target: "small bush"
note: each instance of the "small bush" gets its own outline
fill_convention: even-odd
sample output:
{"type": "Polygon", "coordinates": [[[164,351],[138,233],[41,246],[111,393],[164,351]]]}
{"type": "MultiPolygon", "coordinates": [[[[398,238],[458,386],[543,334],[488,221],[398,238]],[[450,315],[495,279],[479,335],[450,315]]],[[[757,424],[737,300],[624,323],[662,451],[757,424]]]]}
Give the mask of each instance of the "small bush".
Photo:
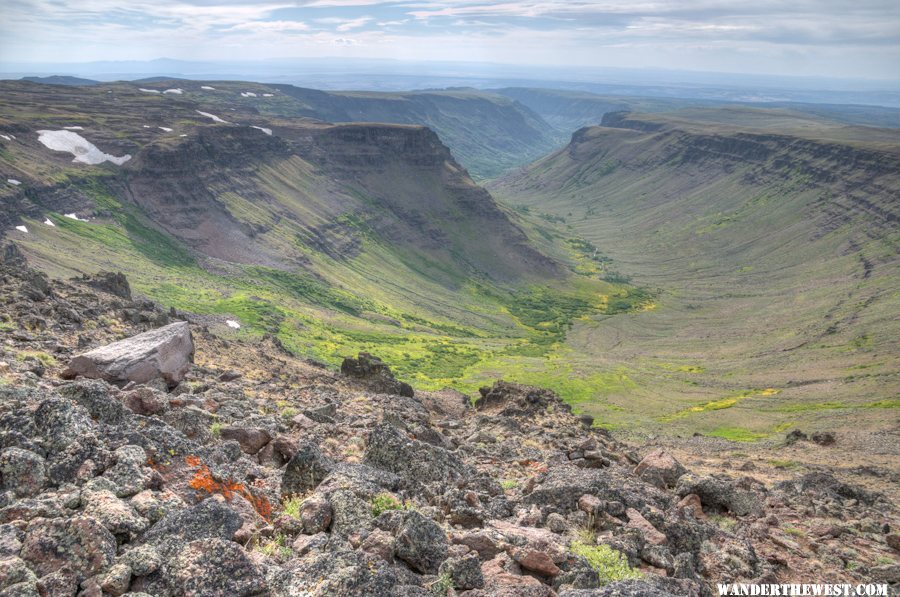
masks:
{"type": "Polygon", "coordinates": [[[403,509],[403,504],[395,497],[388,493],[381,493],[374,497],[371,504],[373,517],[377,517],[384,512],[391,510],[403,509]]]}
{"type": "Polygon", "coordinates": [[[589,545],[576,540],[571,544],[570,549],[572,553],[584,557],[590,565],[598,574],[602,585],[616,581],[641,578],[641,573],[629,566],[627,559],[623,554],[605,544],[597,545],[589,545]]]}
{"type": "Polygon", "coordinates": [[[272,557],[278,557],[282,559],[288,559],[293,554],[293,550],[286,545],[286,540],[284,535],[279,533],[267,541],[257,545],[257,550],[267,556],[272,557]]]}
{"type": "Polygon", "coordinates": [[[430,592],[437,597],[444,597],[449,594],[453,587],[452,577],[448,573],[444,573],[439,576],[429,587],[430,592]]]}
{"type": "Polygon", "coordinates": [[[282,503],[283,511],[284,514],[298,520],[300,517],[300,509],[302,504],[305,500],[303,496],[294,495],[284,499],[282,503]]]}
{"type": "Polygon", "coordinates": [[[518,481],[514,479],[505,479],[500,482],[501,487],[505,490],[513,489],[518,486],[518,481]]]}
{"type": "Polygon", "coordinates": [[[216,421],[211,424],[210,429],[211,434],[216,437],[220,437],[223,426],[221,422],[216,421]]]}

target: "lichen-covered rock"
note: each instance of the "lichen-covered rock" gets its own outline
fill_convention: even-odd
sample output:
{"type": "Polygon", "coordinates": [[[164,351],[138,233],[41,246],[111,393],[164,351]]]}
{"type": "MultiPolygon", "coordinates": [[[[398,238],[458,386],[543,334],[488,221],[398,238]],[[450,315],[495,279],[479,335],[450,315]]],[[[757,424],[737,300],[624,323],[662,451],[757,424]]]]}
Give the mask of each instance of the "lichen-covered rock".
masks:
{"type": "Polygon", "coordinates": [[[120,401],[110,395],[110,387],[105,382],[97,380],[79,380],[60,387],[58,391],[63,396],[73,400],[85,408],[93,419],[107,424],[120,424],[126,416],[127,410],[120,401]]]}
{"type": "Polygon", "coordinates": [[[364,458],[364,462],[377,468],[394,473],[413,482],[433,482],[448,483],[469,476],[474,476],[474,472],[470,470],[452,453],[442,448],[412,439],[390,424],[382,423],[375,427],[369,436],[364,458]]]}
{"type": "Polygon", "coordinates": [[[72,570],[80,581],[96,574],[112,564],[116,551],[116,539],[96,518],[82,515],[66,519],[35,519],[28,525],[20,556],[41,576],[49,574],[64,566],[72,570]]]}
{"type": "Polygon", "coordinates": [[[404,561],[414,569],[422,573],[435,573],[448,554],[448,543],[446,535],[435,522],[426,518],[416,511],[410,511],[405,516],[396,538],[395,551],[396,557],[404,561]]]}
{"type": "Polygon", "coordinates": [[[115,384],[124,384],[128,382],[145,383],[157,378],[162,378],[171,386],[177,385],[193,364],[194,347],[189,325],[185,322],[177,322],[89,351],[73,358],[62,376],[71,379],[80,376],[96,379],[102,379],[115,384]]]}
{"type": "Polygon", "coordinates": [[[84,505],[84,513],[96,519],[108,530],[122,542],[126,542],[136,539],[149,525],[148,521],[139,515],[132,506],[118,498],[113,492],[106,490],[95,491],[86,489],[82,493],[82,501],[84,505]]]}
{"type": "Polygon", "coordinates": [[[288,463],[282,476],[281,491],[282,496],[302,495],[316,488],[326,477],[334,467],[334,463],[322,454],[316,446],[308,443],[300,446],[296,453],[288,463]]]}
{"type": "Polygon", "coordinates": [[[177,594],[195,597],[218,597],[226,595],[236,597],[249,597],[267,594],[267,585],[263,571],[249,558],[247,552],[239,545],[230,541],[214,538],[191,541],[179,552],[169,568],[170,582],[177,594]]]}
{"type": "Polygon", "coordinates": [[[469,556],[453,557],[449,558],[442,563],[439,569],[441,575],[445,574],[449,576],[454,588],[458,590],[462,590],[479,589],[484,587],[484,578],[481,569],[481,563],[479,559],[476,555],[467,555],[469,556]]]}
{"type": "Polygon", "coordinates": [[[30,497],[39,494],[46,482],[45,461],[40,455],[28,450],[12,447],[0,451],[0,491],[12,491],[17,497],[30,497]]]}
{"type": "Polygon", "coordinates": [[[215,496],[188,508],[167,515],[144,534],[144,541],[154,545],[164,557],[178,550],[187,542],[203,539],[217,538],[229,541],[242,525],[241,517],[219,497],[215,496]]]}
{"type": "Polygon", "coordinates": [[[320,497],[311,497],[301,504],[299,513],[302,526],[303,532],[309,535],[313,535],[328,530],[331,524],[333,516],[332,506],[327,500],[320,497]]]}
{"type": "Polygon", "coordinates": [[[752,492],[736,488],[733,481],[723,476],[698,476],[691,474],[687,474],[680,477],[677,484],[676,493],[682,497],[692,494],[697,494],[704,506],[728,511],[738,516],[745,516],[752,513],[761,511],[762,506],[759,500],[752,492]]]}
{"type": "Polygon", "coordinates": [[[255,454],[272,439],[270,434],[267,430],[259,428],[250,428],[227,426],[220,429],[220,437],[224,440],[234,440],[239,443],[243,452],[249,454],[255,454]]]}

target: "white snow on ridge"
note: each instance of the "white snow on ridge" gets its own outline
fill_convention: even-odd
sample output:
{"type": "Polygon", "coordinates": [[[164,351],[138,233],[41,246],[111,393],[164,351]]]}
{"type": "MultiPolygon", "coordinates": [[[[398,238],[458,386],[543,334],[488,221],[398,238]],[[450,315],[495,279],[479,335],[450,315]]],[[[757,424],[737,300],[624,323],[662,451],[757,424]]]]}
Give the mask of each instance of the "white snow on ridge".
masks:
{"type": "Polygon", "coordinates": [[[15,229],[20,231],[24,233],[28,233],[29,232],[26,226],[22,225],[18,226],[16,226],[15,229]]]}
{"type": "Polygon", "coordinates": [[[11,179],[7,179],[7,182],[12,185],[17,186],[21,185],[22,184],[21,181],[15,179],[9,178],[11,179]]]}
{"type": "Polygon", "coordinates": [[[89,220],[80,218],[74,213],[67,213],[69,214],[65,214],[64,213],[65,217],[78,221],[84,222],[88,222],[89,220]]]}
{"type": "Polygon", "coordinates": [[[222,123],[226,123],[227,124],[228,122],[220,118],[219,117],[209,113],[197,110],[196,111],[197,113],[201,115],[211,119],[216,122],[222,123]]]}
{"type": "Polygon", "coordinates": [[[253,92],[242,92],[241,95],[243,97],[257,97],[257,94],[253,92]]]}
{"type": "Polygon", "coordinates": [[[11,137],[6,135],[0,134],[0,137],[8,141],[11,141],[11,137]]]}
{"type": "Polygon", "coordinates": [[[232,320],[227,320],[226,323],[228,327],[235,329],[240,329],[241,327],[240,323],[236,321],[232,320]]]}
{"type": "Polygon", "coordinates": [[[271,129],[252,125],[250,127],[261,131],[270,136],[272,135],[272,131],[271,129]]]}
{"type": "Polygon", "coordinates": [[[140,91],[147,93],[159,94],[160,92],[159,90],[142,88],[139,88],[139,92],[140,91]]]}
{"type": "Polygon", "coordinates": [[[55,227],[55,225],[48,217],[43,223],[51,227],[55,227]]]}
{"type": "Polygon", "coordinates": [[[66,130],[83,130],[85,129],[81,126],[65,126],[67,127],[62,127],[66,130]]]}
{"type": "Polygon", "coordinates": [[[215,90],[215,88],[211,86],[201,86],[201,89],[206,90],[215,90]]]}
{"type": "Polygon", "coordinates": [[[75,157],[72,162],[79,162],[92,165],[96,165],[108,161],[120,166],[132,158],[129,154],[119,157],[104,153],[91,143],[76,133],[64,130],[55,131],[45,130],[38,130],[39,140],[43,145],[52,150],[72,153],[75,157]]]}
{"type": "Polygon", "coordinates": [[[142,125],[144,129],[145,128],[151,128],[150,125],[142,125]]]}
{"type": "Polygon", "coordinates": [[[158,128],[166,132],[171,132],[174,130],[171,128],[159,126],[158,128]]]}
{"type": "Polygon", "coordinates": [[[165,94],[176,94],[180,95],[183,94],[183,90],[179,88],[174,88],[172,89],[168,89],[163,92],[165,94]]]}
{"type": "Polygon", "coordinates": [[[265,93],[264,92],[263,97],[272,97],[275,95],[270,93],[269,93],[265,93]]]}

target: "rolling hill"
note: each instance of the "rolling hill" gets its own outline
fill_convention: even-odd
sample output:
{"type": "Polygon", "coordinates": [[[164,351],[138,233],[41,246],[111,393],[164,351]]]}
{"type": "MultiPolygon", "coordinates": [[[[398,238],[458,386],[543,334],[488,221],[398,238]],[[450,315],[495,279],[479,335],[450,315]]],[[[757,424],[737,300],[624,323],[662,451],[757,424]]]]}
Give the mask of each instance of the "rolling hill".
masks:
{"type": "Polygon", "coordinates": [[[733,107],[688,109],[665,114],[608,113],[601,126],[577,130],[568,147],[489,186],[496,196],[519,209],[551,220],[597,246],[597,256],[613,261],[606,278],[656,289],[654,307],[625,317],[578,322],[567,339],[579,371],[620,372],[629,379],[628,388],[584,406],[614,426],[651,428],[678,433],[695,431],[735,439],[754,439],[799,426],[806,428],[869,428],[895,424],[900,380],[898,242],[900,238],[900,135],[894,130],[845,126],[803,113],[733,107]]]}

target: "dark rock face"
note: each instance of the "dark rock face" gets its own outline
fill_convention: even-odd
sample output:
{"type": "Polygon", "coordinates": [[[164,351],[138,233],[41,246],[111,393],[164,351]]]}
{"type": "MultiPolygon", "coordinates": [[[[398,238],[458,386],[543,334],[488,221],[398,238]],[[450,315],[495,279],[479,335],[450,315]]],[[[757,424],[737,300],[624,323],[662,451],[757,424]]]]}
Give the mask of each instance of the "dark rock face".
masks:
{"type": "Polygon", "coordinates": [[[193,541],[187,544],[174,559],[170,567],[171,583],[179,594],[214,597],[225,595],[240,597],[249,597],[267,594],[267,586],[263,571],[251,561],[246,551],[239,544],[221,539],[212,538],[193,541]]]}
{"type": "Polygon", "coordinates": [[[181,548],[185,542],[203,539],[216,539],[230,540],[242,525],[240,516],[221,499],[209,498],[194,506],[169,515],[153,526],[144,536],[144,542],[156,545],[161,554],[170,554],[181,548]]]}
{"type": "Polygon", "coordinates": [[[194,347],[189,325],[185,322],[178,322],[87,352],[75,357],[63,373],[63,377],[70,379],[80,376],[97,379],[103,379],[111,383],[124,384],[130,382],[145,383],[156,378],[162,378],[171,386],[177,385],[182,379],[193,363],[194,347]]]}
{"type": "Polygon", "coordinates": [[[329,459],[323,456],[316,446],[306,443],[299,448],[293,458],[289,461],[282,477],[281,488],[281,494],[284,496],[301,495],[317,487],[328,475],[334,467],[334,463],[329,459]]]}
{"type": "Polygon", "coordinates": [[[414,393],[412,387],[408,384],[395,379],[389,367],[379,359],[367,353],[359,353],[358,359],[345,358],[341,366],[341,373],[346,376],[361,380],[371,387],[373,391],[409,397],[413,397],[414,393]]]}
{"type": "Polygon", "coordinates": [[[442,562],[447,558],[448,544],[446,536],[439,526],[416,511],[412,511],[407,513],[399,529],[396,539],[395,549],[396,557],[404,561],[417,571],[423,573],[436,573],[442,562]]]}
{"type": "Polygon", "coordinates": [[[462,478],[470,473],[457,456],[446,450],[408,437],[392,425],[383,423],[377,426],[370,434],[365,454],[364,461],[371,466],[394,473],[413,482],[451,482],[462,478]]]}
{"type": "Polygon", "coordinates": [[[36,519],[28,526],[21,550],[21,556],[41,576],[50,574],[64,567],[68,568],[79,581],[95,574],[112,564],[116,551],[116,541],[113,535],[96,519],[86,516],[77,516],[69,519],[36,519]]]}
{"type": "Polygon", "coordinates": [[[737,488],[732,481],[725,477],[717,476],[700,477],[693,475],[684,475],[678,481],[676,491],[678,495],[683,497],[692,494],[698,495],[703,505],[727,511],[739,516],[744,516],[761,511],[762,506],[758,498],[752,492],[737,488]]]}
{"type": "Polygon", "coordinates": [[[104,272],[100,272],[92,276],[87,276],[86,283],[90,286],[110,293],[121,298],[131,301],[132,297],[130,286],[126,277],[123,273],[104,272]]]}

